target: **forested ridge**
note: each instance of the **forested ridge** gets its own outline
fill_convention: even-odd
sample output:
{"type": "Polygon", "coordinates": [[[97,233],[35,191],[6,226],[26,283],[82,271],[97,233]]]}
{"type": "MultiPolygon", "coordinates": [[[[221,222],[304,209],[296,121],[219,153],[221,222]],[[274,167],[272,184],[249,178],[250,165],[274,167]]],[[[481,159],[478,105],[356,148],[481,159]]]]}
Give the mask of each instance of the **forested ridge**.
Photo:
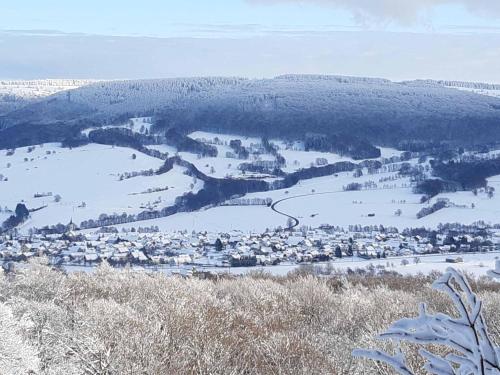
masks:
{"type": "Polygon", "coordinates": [[[441,84],[431,81],[395,82],[379,79],[331,76],[288,75],[271,79],[251,80],[240,78],[201,78],[99,82],[73,90],[61,92],[0,117],[0,148],[18,147],[37,140],[41,142],[56,141],[75,135],[75,129],[86,123],[98,126],[115,122],[134,116],[152,116],[156,119],[152,130],[161,133],[173,128],[184,134],[197,130],[253,136],[278,137],[304,141],[311,133],[327,141],[322,143],[313,142],[314,149],[333,151],[361,158],[378,156],[372,145],[399,147],[403,149],[413,147],[425,148],[444,143],[467,146],[500,141],[500,99],[445,87],[441,84]]]}

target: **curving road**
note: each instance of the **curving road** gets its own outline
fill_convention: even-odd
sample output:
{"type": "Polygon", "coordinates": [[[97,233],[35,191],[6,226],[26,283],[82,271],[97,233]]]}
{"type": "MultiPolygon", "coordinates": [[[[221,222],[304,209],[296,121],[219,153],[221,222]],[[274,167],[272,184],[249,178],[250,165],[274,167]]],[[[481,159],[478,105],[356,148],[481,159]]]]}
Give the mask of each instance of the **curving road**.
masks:
{"type": "Polygon", "coordinates": [[[277,201],[273,203],[270,207],[273,211],[294,221],[294,224],[288,227],[287,229],[290,230],[298,226],[300,222],[299,221],[298,219],[294,217],[276,209],[275,206],[280,203],[282,202],[297,197],[288,197],[290,198],[285,198],[277,201]]]}
{"type": "MultiPolygon", "coordinates": [[[[276,208],[277,205],[285,201],[293,199],[311,196],[320,195],[335,194],[344,193],[348,193],[351,191],[339,190],[335,191],[311,193],[298,195],[285,198],[279,200],[273,203],[270,208],[275,212],[281,215],[291,219],[295,222],[293,225],[286,229],[290,230],[298,226],[301,222],[297,218],[286,213],[278,210],[276,208]]],[[[371,190],[396,190],[405,189],[407,188],[379,188],[371,190]]]]}
{"type": "Polygon", "coordinates": [[[340,190],[336,191],[327,192],[315,193],[311,193],[293,196],[281,199],[273,203],[270,208],[275,212],[281,215],[291,219],[294,221],[294,224],[286,228],[290,230],[296,227],[300,224],[300,221],[295,217],[285,213],[276,209],[276,206],[284,201],[299,198],[317,195],[320,195],[333,194],[345,192],[346,191],[340,190]]]}

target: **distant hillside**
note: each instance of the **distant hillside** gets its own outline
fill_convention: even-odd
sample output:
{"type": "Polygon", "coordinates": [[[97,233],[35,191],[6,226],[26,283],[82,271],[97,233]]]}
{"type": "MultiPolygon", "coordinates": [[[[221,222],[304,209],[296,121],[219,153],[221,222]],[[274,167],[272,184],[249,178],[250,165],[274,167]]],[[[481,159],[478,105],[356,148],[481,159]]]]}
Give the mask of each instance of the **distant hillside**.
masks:
{"type": "Polygon", "coordinates": [[[0,80],[0,115],[7,113],[25,106],[38,99],[52,95],[58,92],[77,88],[96,81],[84,80],[62,79],[47,79],[45,80],[31,80],[27,81],[21,80],[0,80]]]}
{"type": "Polygon", "coordinates": [[[454,81],[438,80],[440,81],[429,80],[424,81],[419,81],[429,84],[435,84],[440,85],[445,87],[454,88],[461,90],[473,92],[478,94],[496,97],[500,98],[500,84],[496,84],[475,82],[454,81]]]}
{"type": "Polygon", "coordinates": [[[382,79],[310,75],[287,75],[272,79],[254,80],[239,78],[201,78],[99,82],[69,91],[61,92],[11,112],[0,119],[0,128],[19,127],[32,130],[38,125],[98,123],[107,123],[130,117],[156,115],[157,121],[153,129],[157,131],[173,126],[182,131],[207,130],[255,135],[279,136],[287,138],[304,138],[309,132],[328,137],[348,136],[382,145],[400,146],[410,142],[438,142],[443,141],[464,144],[500,141],[500,99],[445,87],[447,84],[430,81],[417,81],[396,83],[382,79]]]}

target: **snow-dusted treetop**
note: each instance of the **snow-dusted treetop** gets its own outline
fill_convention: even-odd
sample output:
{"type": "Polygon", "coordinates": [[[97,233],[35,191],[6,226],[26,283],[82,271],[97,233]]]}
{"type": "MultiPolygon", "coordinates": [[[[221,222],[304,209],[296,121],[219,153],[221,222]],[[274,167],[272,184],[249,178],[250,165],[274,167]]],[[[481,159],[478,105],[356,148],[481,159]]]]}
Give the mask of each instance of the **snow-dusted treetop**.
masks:
{"type": "Polygon", "coordinates": [[[57,120],[76,118],[82,115],[105,117],[127,114],[150,116],[161,110],[185,108],[221,108],[230,107],[243,111],[252,110],[319,113],[335,113],[337,120],[363,114],[376,118],[383,114],[390,113],[393,119],[401,118],[401,123],[408,122],[408,116],[418,116],[425,118],[440,116],[451,119],[469,117],[490,117],[499,116],[500,100],[444,87],[436,84],[421,82],[417,84],[408,82],[396,83],[384,79],[355,77],[309,75],[285,75],[270,79],[254,79],[213,77],[123,81],[96,82],[67,92],[60,92],[46,99],[43,109],[44,119],[36,119],[40,107],[25,110],[12,116],[20,119],[44,122],[50,121],[50,111],[57,113],[63,108],[66,117],[57,120]],[[71,116],[70,106],[75,106],[71,116]]]}

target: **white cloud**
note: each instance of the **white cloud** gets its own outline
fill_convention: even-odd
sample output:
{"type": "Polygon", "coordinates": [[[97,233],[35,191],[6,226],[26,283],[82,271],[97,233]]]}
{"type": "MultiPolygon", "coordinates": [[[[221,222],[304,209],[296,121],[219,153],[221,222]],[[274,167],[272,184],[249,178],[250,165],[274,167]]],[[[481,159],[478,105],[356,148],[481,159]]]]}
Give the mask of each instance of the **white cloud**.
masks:
{"type": "Polygon", "coordinates": [[[500,0],[247,0],[248,2],[256,4],[288,3],[303,4],[314,4],[334,7],[340,9],[349,11],[358,23],[364,24],[394,22],[399,24],[406,25],[424,22],[429,18],[429,13],[438,6],[445,5],[452,5],[464,7],[469,13],[496,18],[500,18],[500,0]]]}

